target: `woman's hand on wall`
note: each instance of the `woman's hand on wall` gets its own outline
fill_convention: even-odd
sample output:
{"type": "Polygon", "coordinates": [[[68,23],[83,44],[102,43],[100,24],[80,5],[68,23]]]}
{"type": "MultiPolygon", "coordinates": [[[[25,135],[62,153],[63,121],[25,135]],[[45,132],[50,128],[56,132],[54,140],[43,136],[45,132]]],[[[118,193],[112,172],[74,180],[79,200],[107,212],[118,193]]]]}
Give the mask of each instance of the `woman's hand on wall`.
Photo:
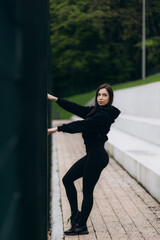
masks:
{"type": "Polygon", "coordinates": [[[58,99],[58,98],[50,94],[47,94],[47,97],[48,99],[56,102],[58,99]]]}
{"type": "Polygon", "coordinates": [[[51,135],[49,134],[54,133],[57,131],[57,127],[53,127],[55,128],[51,128],[47,130],[47,135],[51,135]]]}

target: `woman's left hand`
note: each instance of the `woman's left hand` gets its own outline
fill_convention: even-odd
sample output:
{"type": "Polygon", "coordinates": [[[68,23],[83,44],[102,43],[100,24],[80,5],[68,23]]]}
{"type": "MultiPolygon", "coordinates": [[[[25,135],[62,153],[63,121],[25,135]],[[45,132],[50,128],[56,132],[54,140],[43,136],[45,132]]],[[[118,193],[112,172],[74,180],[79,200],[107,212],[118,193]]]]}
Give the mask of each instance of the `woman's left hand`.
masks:
{"type": "Polygon", "coordinates": [[[54,133],[57,131],[57,127],[53,127],[55,128],[51,128],[47,130],[47,135],[51,135],[49,134],[54,133]]]}

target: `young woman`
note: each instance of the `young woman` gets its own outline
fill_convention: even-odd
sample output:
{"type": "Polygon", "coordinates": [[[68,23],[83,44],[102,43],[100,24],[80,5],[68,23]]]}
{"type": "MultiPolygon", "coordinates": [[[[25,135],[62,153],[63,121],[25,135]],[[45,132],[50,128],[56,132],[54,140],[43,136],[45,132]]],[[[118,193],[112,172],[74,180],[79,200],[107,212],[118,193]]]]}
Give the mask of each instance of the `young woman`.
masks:
{"type": "Polygon", "coordinates": [[[48,135],[57,131],[60,131],[70,133],[81,133],[86,147],[86,155],[76,162],[68,171],[63,178],[63,182],[71,210],[71,228],[63,233],[69,235],[88,234],[88,230],[86,224],[93,205],[93,194],[94,188],[99,178],[102,171],[107,165],[109,161],[108,155],[104,148],[104,143],[108,140],[107,133],[109,132],[111,124],[114,123],[115,119],[119,116],[120,112],[116,107],[112,106],[113,98],[113,91],[110,85],[106,84],[101,84],[98,88],[96,92],[95,102],[95,106],[90,107],[88,106],[82,106],[60,98],[48,94],[48,99],[55,101],[63,108],[68,111],[84,119],[72,122],[68,124],[64,124],[60,126],[54,128],[48,129],[48,135]],[[74,183],[74,181],[82,177],[83,179],[83,200],[81,209],[80,213],[78,209],[77,198],[77,192],[74,183]]]}

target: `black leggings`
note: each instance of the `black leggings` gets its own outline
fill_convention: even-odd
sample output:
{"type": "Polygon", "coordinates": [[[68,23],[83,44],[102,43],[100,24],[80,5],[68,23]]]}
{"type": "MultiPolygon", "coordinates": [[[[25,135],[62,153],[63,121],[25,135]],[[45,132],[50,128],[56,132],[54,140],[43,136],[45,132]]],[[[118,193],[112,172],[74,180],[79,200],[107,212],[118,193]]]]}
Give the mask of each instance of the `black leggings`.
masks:
{"type": "Polygon", "coordinates": [[[74,181],[82,177],[83,177],[83,200],[81,210],[81,214],[80,218],[79,223],[81,226],[85,226],[93,205],[93,194],[94,188],[99,178],[102,171],[107,165],[109,161],[109,158],[107,153],[104,148],[104,146],[95,146],[93,147],[86,147],[86,150],[87,154],[75,163],[68,171],[63,178],[63,183],[65,187],[68,200],[70,204],[71,210],[72,213],[76,213],[78,210],[77,196],[77,192],[74,183],[74,181]]]}

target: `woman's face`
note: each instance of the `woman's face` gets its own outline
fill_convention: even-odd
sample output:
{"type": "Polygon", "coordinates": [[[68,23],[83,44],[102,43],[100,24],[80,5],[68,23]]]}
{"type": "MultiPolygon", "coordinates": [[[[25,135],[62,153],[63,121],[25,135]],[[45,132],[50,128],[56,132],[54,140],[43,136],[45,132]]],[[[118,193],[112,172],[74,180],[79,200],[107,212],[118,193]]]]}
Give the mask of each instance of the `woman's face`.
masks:
{"type": "Polygon", "coordinates": [[[103,88],[99,90],[97,98],[97,102],[99,106],[103,106],[107,104],[109,101],[109,94],[106,88],[103,88]]]}

